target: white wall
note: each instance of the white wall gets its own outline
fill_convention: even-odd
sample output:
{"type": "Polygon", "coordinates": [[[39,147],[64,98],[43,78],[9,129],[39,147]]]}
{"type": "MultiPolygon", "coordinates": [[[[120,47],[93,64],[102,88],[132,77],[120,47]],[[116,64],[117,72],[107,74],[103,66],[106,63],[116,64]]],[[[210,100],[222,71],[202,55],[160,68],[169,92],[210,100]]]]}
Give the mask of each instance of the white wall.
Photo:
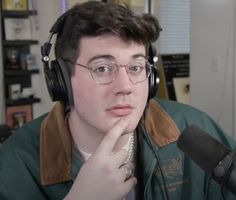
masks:
{"type": "Polygon", "coordinates": [[[235,87],[234,79],[236,74],[234,69],[236,56],[234,50],[236,45],[235,38],[236,33],[235,28],[236,21],[235,16],[236,9],[235,8],[236,0],[198,0],[196,1],[191,1],[190,50],[190,83],[191,91],[190,100],[192,105],[206,112],[211,116],[230,134],[236,136],[234,125],[234,115],[235,109],[234,105],[235,87]]]}

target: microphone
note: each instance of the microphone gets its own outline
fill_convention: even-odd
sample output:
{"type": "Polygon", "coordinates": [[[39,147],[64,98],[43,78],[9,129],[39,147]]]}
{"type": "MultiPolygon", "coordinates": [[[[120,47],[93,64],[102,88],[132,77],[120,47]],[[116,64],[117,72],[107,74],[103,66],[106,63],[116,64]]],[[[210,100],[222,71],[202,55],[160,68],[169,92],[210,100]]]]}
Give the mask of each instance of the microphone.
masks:
{"type": "Polygon", "coordinates": [[[236,194],[236,159],[235,157],[236,153],[236,149],[232,150],[227,147],[195,125],[191,125],[186,129],[182,132],[177,142],[177,147],[181,150],[201,168],[209,175],[211,175],[213,179],[223,187],[224,187],[231,191],[235,196],[236,194]]]}

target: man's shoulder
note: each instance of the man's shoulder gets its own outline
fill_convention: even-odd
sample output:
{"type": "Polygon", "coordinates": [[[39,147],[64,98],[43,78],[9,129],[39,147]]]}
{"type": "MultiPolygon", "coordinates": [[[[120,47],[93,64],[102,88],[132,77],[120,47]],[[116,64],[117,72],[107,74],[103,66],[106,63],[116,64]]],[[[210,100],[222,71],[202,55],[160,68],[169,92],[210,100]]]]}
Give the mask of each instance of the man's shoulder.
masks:
{"type": "Polygon", "coordinates": [[[154,99],[157,103],[163,110],[165,112],[170,116],[177,126],[180,132],[181,132],[187,128],[191,125],[195,125],[202,129],[210,135],[216,138],[221,141],[227,145],[232,147],[236,146],[236,142],[229,136],[230,134],[225,132],[215,120],[206,113],[192,106],[181,103],[174,101],[165,100],[156,98],[157,99],[154,99]]]}
{"type": "Polygon", "coordinates": [[[205,115],[207,114],[197,108],[190,105],[186,104],[171,100],[167,100],[158,98],[153,99],[167,112],[171,114],[174,113],[179,112],[188,114],[195,113],[201,115],[205,115]]]}
{"type": "Polygon", "coordinates": [[[185,104],[170,100],[166,100],[157,98],[155,99],[154,99],[158,104],[174,121],[178,122],[182,121],[181,122],[185,121],[189,123],[195,123],[198,121],[202,121],[207,122],[205,121],[213,122],[213,120],[205,112],[198,109],[190,105],[185,104]]]}
{"type": "MultiPolygon", "coordinates": [[[[0,183],[0,196],[2,195],[10,199],[16,199],[17,194],[22,194],[22,196],[28,196],[32,194],[32,189],[35,185],[40,183],[40,155],[39,151],[40,131],[41,124],[46,115],[44,115],[36,119],[31,122],[24,125],[20,128],[13,132],[11,136],[0,146],[0,178],[2,185],[0,183]],[[16,187],[22,189],[14,190],[16,187]],[[15,191],[12,193],[13,190],[15,191]]],[[[37,191],[35,194],[37,199],[37,191]]]]}

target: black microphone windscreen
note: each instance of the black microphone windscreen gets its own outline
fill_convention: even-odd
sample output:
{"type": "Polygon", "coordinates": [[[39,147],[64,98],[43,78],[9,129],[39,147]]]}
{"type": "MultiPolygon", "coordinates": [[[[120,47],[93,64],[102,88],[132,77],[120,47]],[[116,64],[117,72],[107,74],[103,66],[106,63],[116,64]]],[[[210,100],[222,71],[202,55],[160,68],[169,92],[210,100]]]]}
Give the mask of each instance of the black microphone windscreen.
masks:
{"type": "Polygon", "coordinates": [[[211,136],[209,135],[198,127],[194,125],[191,125],[186,129],[182,132],[177,142],[177,146],[187,155],[198,165],[205,171],[209,174],[213,173],[212,172],[218,164],[230,151],[227,147],[211,136]]]}

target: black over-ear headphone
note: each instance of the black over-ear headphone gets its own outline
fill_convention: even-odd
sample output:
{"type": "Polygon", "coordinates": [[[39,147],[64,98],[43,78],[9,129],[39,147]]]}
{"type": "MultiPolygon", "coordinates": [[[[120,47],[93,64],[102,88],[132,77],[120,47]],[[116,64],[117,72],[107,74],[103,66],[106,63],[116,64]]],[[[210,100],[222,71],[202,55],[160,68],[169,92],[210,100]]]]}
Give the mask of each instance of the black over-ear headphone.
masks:
{"type": "MultiPolygon", "coordinates": [[[[72,107],[74,102],[73,100],[73,96],[68,64],[61,58],[58,58],[50,62],[50,57],[49,57],[52,44],[51,42],[53,35],[61,31],[65,22],[68,12],[66,12],[60,16],[51,28],[49,38],[47,42],[45,42],[41,48],[42,61],[44,66],[44,71],[46,83],[52,101],[63,101],[67,109],[69,109],[71,105],[72,107]]],[[[155,96],[158,88],[159,80],[159,73],[157,68],[157,64],[158,58],[156,54],[156,50],[154,46],[150,44],[149,51],[149,56],[148,60],[152,66],[151,71],[149,78],[149,86],[148,101],[155,96]]]]}
{"type": "Polygon", "coordinates": [[[68,64],[61,58],[58,58],[50,62],[50,57],[49,57],[52,44],[51,42],[53,35],[58,33],[62,28],[65,22],[68,12],[65,12],[65,13],[61,15],[53,25],[50,30],[50,34],[47,42],[45,42],[41,48],[42,61],[44,66],[44,71],[46,83],[49,93],[50,96],[52,101],[61,101],[65,104],[66,108],[67,109],[68,109],[74,104],[73,97],[72,89],[68,64]]]}
{"type": "Polygon", "coordinates": [[[151,65],[152,65],[151,70],[151,72],[149,78],[149,86],[148,101],[156,96],[156,95],[160,80],[159,77],[159,70],[157,66],[158,59],[156,51],[156,48],[152,45],[150,45],[149,50],[149,56],[148,60],[151,65]]]}

